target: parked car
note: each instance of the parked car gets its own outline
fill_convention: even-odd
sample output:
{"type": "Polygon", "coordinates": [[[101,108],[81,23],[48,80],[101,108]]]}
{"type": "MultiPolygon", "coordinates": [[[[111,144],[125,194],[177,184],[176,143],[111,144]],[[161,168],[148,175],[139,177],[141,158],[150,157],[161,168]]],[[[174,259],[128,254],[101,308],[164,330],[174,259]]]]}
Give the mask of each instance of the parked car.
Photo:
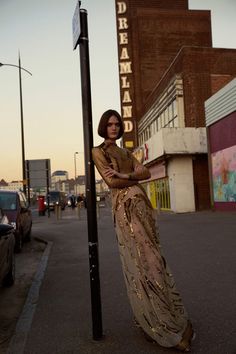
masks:
{"type": "Polygon", "coordinates": [[[12,191],[0,190],[0,209],[1,207],[8,218],[10,223],[14,227],[15,243],[15,248],[16,252],[20,252],[22,248],[23,242],[30,241],[31,237],[32,219],[32,215],[27,202],[24,193],[20,191],[12,191]]]}
{"type": "MultiPolygon", "coordinates": [[[[55,205],[59,205],[60,206],[62,210],[64,210],[67,204],[65,193],[58,191],[50,191],[49,196],[49,206],[50,210],[54,210],[55,209],[55,205]]],[[[45,205],[47,209],[48,207],[48,196],[46,196],[45,201],[45,205]]]]}
{"type": "Polygon", "coordinates": [[[0,284],[4,286],[9,286],[13,285],[15,278],[15,268],[14,247],[15,243],[14,230],[13,226],[10,225],[8,220],[1,208],[0,210],[0,284]]]}

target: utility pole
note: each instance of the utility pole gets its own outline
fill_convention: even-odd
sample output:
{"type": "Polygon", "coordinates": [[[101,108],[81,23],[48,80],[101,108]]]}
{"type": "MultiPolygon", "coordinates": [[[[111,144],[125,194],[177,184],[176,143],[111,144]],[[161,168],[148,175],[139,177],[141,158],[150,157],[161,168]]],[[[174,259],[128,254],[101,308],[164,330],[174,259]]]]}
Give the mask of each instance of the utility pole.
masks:
{"type": "Polygon", "coordinates": [[[94,340],[99,340],[103,337],[101,302],[99,271],[98,246],[97,227],[96,202],[96,194],[95,177],[94,164],[92,158],[92,154],[93,142],[91,93],[90,74],[88,36],[87,13],[86,9],[80,9],[80,2],[79,0],[74,14],[73,21],[74,49],[80,44],[80,62],[81,82],[82,100],[83,122],[84,144],[85,169],[86,179],[86,191],[87,213],[88,237],[89,258],[90,274],[91,299],[92,315],[93,337],[94,340]]]}
{"type": "Polygon", "coordinates": [[[20,52],[19,55],[19,82],[20,100],[20,108],[21,126],[21,137],[22,155],[22,170],[23,188],[24,193],[26,196],[26,174],[25,157],[25,153],[24,134],[24,126],[23,111],[23,107],[22,90],[22,86],[21,71],[21,67],[20,52]]]}

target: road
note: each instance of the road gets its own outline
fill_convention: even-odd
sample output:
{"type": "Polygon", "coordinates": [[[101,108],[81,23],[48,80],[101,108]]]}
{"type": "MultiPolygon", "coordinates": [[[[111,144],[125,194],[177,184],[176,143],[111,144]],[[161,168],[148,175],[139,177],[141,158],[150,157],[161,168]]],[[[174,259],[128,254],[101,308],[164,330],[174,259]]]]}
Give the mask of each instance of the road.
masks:
{"type": "MultiPolygon", "coordinates": [[[[76,211],[68,208],[62,215],[62,219],[57,220],[54,214],[50,217],[34,217],[33,234],[53,244],[48,260],[47,268],[42,282],[35,312],[28,332],[24,334],[24,341],[17,341],[18,349],[14,351],[14,336],[10,346],[12,354],[81,354],[88,353],[123,354],[127,353],[145,354],[149,353],[172,354],[172,350],[164,349],[146,341],[134,325],[125,289],[111,216],[109,208],[101,208],[98,221],[99,233],[100,270],[104,339],[100,341],[92,341],[90,298],[86,212],[83,208],[79,219],[76,211]]],[[[158,216],[163,251],[174,274],[179,289],[197,334],[192,349],[192,354],[236,354],[236,303],[235,299],[236,289],[236,259],[235,255],[236,243],[236,213],[216,213],[208,211],[199,213],[179,214],[166,213],[158,216]]]]}

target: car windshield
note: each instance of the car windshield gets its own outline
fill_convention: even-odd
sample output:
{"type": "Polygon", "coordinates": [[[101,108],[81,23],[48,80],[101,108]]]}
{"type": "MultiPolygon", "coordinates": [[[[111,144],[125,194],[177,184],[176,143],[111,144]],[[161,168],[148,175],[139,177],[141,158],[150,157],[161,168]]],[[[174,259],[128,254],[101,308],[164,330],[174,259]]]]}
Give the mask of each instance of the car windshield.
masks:
{"type": "Polygon", "coordinates": [[[51,202],[55,202],[59,201],[60,197],[59,193],[55,193],[51,192],[49,195],[50,200],[51,202]]]}
{"type": "Polygon", "coordinates": [[[16,194],[12,193],[0,193],[0,208],[2,208],[4,210],[16,210],[16,194]]]}

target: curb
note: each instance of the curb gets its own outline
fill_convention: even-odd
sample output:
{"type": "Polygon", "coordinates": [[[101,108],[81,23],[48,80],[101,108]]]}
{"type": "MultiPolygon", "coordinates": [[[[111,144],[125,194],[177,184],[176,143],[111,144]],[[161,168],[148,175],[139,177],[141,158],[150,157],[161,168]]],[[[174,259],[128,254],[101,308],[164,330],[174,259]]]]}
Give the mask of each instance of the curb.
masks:
{"type": "Polygon", "coordinates": [[[27,296],[23,309],[19,318],[16,325],[15,332],[13,336],[10,341],[6,354],[23,354],[24,352],[25,346],[27,339],[31,326],[36,308],[39,298],[39,293],[46,269],[50,253],[52,248],[53,242],[50,241],[48,242],[42,239],[37,238],[38,242],[42,242],[47,244],[42,256],[37,270],[27,296]]]}

